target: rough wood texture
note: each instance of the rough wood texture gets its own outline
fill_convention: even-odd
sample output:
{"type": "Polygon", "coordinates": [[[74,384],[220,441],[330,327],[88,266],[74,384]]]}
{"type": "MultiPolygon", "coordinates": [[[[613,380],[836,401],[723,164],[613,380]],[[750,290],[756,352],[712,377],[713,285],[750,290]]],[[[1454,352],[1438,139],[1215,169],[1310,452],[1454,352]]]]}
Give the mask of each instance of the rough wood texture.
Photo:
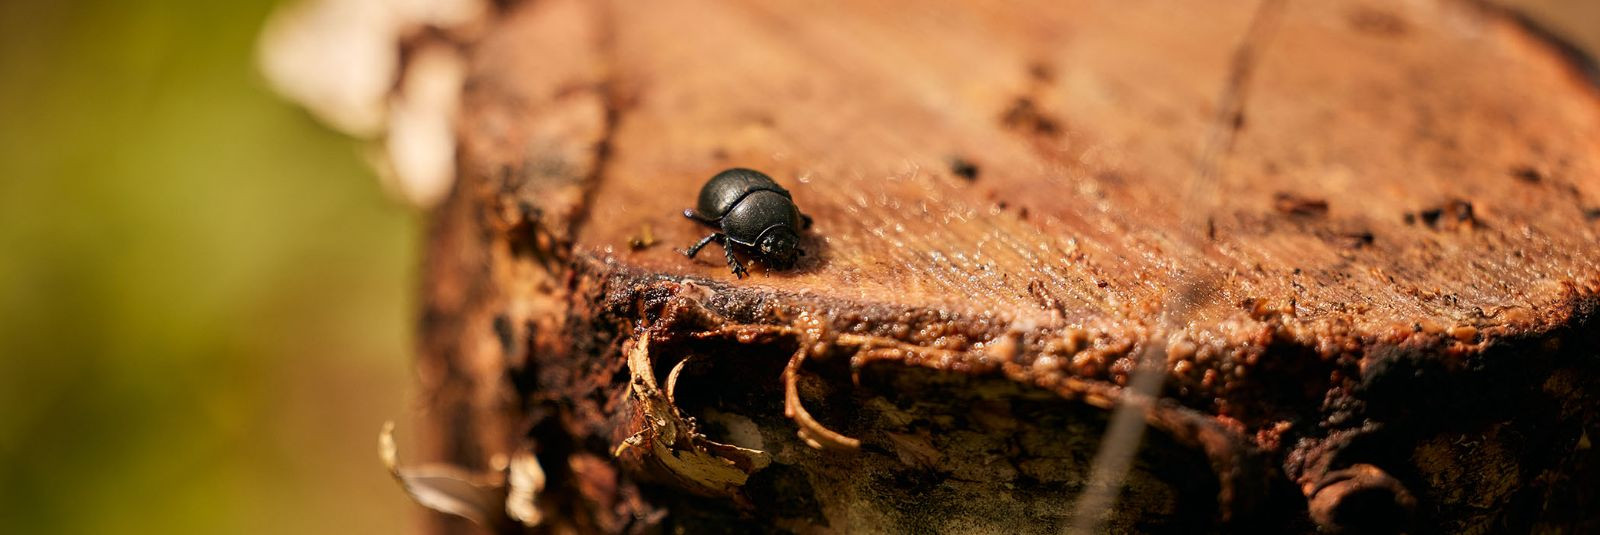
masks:
{"type": "Polygon", "coordinates": [[[1109,526],[1117,531],[1246,526],[1284,529],[1402,527],[1448,532],[1565,527],[1595,529],[1596,460],[1584,429],[1596,431],[1597,303],[1600,297],[1600,94],[1577,63],[1511,15],[1467,2],[1291,2],[1261,44],[1212,181],[1195,180],[1254,2],[854,2],[821,5],[699,0],[611,4],[546,0],[509,4],[489,36],[474,46],[461,123],[461,182],[437,216],[429,248],[422,369],[444,458],[479,467],[512,448],[535,448],[552,485],[539,499],[550,530],[618,531],[677,525],[695,532],[736,523],[798,531],[1061,531],[1105,422],[1148,339],[1169,336],[1163,398],[1146,413],[1152,434],[1109,526]],[[731,165],[762,169],[785,185],[815,222],[798,268],[735,280],[714,254],[694,262],[677,253],[705,231],[680,215],[706,177],[731,165]],[[1199,295],[1178,332],[1157,332],[1189,280],[1199,295]]]}

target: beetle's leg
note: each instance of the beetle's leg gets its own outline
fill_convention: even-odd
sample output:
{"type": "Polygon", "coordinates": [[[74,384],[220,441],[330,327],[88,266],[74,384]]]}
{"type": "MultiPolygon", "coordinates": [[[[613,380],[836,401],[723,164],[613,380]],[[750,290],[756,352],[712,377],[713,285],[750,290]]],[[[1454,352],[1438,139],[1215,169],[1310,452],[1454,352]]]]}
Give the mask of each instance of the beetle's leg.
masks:
{"type": "Polygon", "coordinates": [[[726,245],[724,241],[724,235],[720,233],[713,233],[705,237],[682,253],[690,258],[694,258],[703,247],[713,241],[717,241],[726,245]]]}
{"type": "Polygon", "coordinates": [[[810,216],[803,213],[800,214],[802,225],[802,230],[808,229],[812,226],[813,220],[810,216]]]}
{"type": "Polygon", "coordinates": [[[682,212],[685,217],[700,223],[708,225],[716,226],[718,220],[705,218],[696,210],[692,208],[687,208],[682,212]]]}
{"type": "Polygon", "coordinates": [[[737,278],[743,279],[747,272],[744,266],[740,264],[734,255],[733,250],[725,240],[722,243],[724,249],[727,262],[730,268],[737,278]]]}

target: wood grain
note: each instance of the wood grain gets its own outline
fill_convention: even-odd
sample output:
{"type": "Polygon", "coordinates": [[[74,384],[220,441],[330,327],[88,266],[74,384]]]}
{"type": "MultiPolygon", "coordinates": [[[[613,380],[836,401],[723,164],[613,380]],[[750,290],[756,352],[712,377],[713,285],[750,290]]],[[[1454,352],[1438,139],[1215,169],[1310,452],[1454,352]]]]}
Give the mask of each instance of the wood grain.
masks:
{"type": "MultiPolygon", "coordinates": [[[[1106,405],[1116,402],[1140,349],[1153,335],[1169,336],[1163,413],[1149,416],[1158,431],[1207,456],[1229,501],[1276,503],[1278,481],[1307,501],[1350,464],[1380,464],[1420,497],[1425,525],[1467,529],[1515,520],[1531,526],[1560,477],[1584,427],[1594,421],[1594,319],[1600,279],[1600,94],[1572,60],[1507,13],[1471,2],[1291,2],[1259,48],[1239,115],[1222,119],[1231,132],[1211,181],[1198,181],[1222,93],[1256,4],[1249,2],[854,2],[823,5],[707,0],[609,4],[548,0],[512,5],[486,40],[474,46],[461,126],[463,179],[438,225],[479,225],[479,275],[446,275],[463,257],[436,247],[430,285],[470,276],[486,287],[472,314],[495,316],[522,409],[558,413],[572,453],[634,434],[622,347],[641,336],[659,337],[676,356],[776,352],[811,339],[846,358],[858,404],[884,393],[861,384],[863,369],[930,369],[1106,405]],[[680,215],[708,176],[734,165],[759,169],[777,178],[815,221],[798,267],[734,279],[715,253],[693,261],[678,253],[706,231],[680,215]],[[1522,472],[1495,476],[1440,460],[1474,451],[1440,441],[1524,432],[1516,447],[1490,440],[1522,472]],[[1179,333],[1160,333],[1161,318],[1193,280],[1201,290],[1179,333]],[[1486,507],[1450,490],[1493,477],[1512,487],[1486,507]],[[740,329],[749,344],[710,351],[691,341],[740,329]],[[1525,420],[1505,405],[1535,399],[1560,414],[1525,420]],[[1356,455],[1374,441],[1410,454],[1356,455]],[[1239,484],[1241,465],[1257,463],[1258,486],[1239,484]],[[1530,446],[1557,448],[1562,454],[1534,460],[1530,446]],[[1449,416],[1460,424],[1407,426],[1449,416]]],[[[817,414],[901,461],[915,448],[835,402],[817,414]]],[[[636,487],[628,463],[603,480],[624,489],[588,515],[650,514],[669,503],[636,487]]],[[[825,498],[817,527],[884,526],[825,498]]],[[[867,492],[857,483],[819,484],[832,461],[790,459],[817,486],[867,492]]],[[[446,346],[461,336],[454,331],[432,335],[446,346]]]]}

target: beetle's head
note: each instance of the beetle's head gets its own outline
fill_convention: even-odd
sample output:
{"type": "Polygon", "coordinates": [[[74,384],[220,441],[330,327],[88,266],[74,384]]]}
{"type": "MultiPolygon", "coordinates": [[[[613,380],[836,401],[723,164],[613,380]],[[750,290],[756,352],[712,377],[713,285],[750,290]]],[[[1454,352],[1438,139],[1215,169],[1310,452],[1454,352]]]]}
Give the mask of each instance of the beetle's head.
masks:
{"type": "Polygon", "coordinates": [[[792,265],[801,253],[798,247],[799,238],[792,229],[786,226],[776,226],[763,233],[757,245],[762,256],[767,262],[775,267],[787,267],[792,265]]]}

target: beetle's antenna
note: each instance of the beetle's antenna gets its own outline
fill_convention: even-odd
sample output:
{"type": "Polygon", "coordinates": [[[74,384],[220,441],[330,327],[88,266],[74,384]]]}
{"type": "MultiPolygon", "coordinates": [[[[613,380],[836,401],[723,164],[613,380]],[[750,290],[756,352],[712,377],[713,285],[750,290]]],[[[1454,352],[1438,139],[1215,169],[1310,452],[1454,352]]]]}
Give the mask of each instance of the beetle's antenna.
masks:
{"type": "MultiPolygon", "coordinates": [[[[1178,291],[1165,306],[1151,337],[1137,355],[1137,365],[1111,416],[1108,428],[1091,465],[1087,486],[1075,503],[1069,533],[1096,534],[1115,503],[1143,435],[1146,415],[1158,397],[1166,375],[1165,358],[1170,337],[1185,326],[1196,305],[1215,290],[1216,284],[1210,273],[1174,273],[1178,291]]],[[[1202,248],[1207,246],[1200,228],[1210,228],[1209,222],[1201,216],[1216,204],[1212,198],[1200,198],[1217,183],[1221,161],[1231,150],[1239,127],[1242,123],[1244,99],[1260,48],[1276,28],[1284,0],[1262,0],[1257,6],[1245,34],[1231,57],[1228,75],[1218,99],[1216,113],[1210,124],[1194,174],[1180,206],[1191,207],[1181,216],[1180,236],[1202,248]]]]}

